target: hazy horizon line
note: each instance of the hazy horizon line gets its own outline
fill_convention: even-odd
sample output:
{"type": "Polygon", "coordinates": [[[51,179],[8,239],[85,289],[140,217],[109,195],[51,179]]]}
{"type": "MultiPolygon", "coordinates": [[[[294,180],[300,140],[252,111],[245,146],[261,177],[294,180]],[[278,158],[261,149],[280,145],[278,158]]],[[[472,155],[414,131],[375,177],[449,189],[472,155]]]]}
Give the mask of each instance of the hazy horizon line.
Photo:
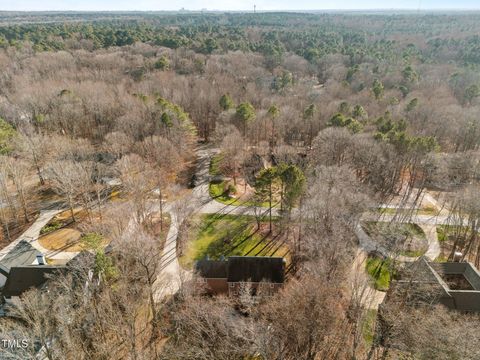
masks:
{"type": "Polygon", "coordinates": [[[79,10],[59,9],[31,10],[6,10],[0,9],[0,12],[5,13],[36,13],[55,12],[59,13],[66,12],[72,13],[85,12],[96,13],[100,12],[121,13],[133,12],[138,13],[144,13],[159,12],[168,13],[191,12],[225,12],[248,13],[296,12],[365,12],[365,11],[369,12],[373,11],[378,12],[394,11],[405,12],[415,12],[438,11],[480,11],[480,6],[477,8],[441,8],[443,7],[435,8],[371,8],[327,9],[294,9],[256,10],[214,9],[202,8],[204,9],[186,9],[182,8],[177,10],[163,10],[159,9],[146,10],[124,9],[111,10],[107,9],[98,10],[86,9],[79,10]]]}

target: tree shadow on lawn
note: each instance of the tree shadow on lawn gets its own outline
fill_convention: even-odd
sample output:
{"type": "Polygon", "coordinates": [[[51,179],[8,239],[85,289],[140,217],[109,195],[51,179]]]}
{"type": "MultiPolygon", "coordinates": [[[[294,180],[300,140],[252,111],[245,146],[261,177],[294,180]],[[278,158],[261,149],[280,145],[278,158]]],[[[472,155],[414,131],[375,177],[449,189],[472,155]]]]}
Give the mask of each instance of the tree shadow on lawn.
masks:
{"type": "Polygon", "coordinates": [[[270,234],[268,233],[263,235],[261,239],[256,243],[254,247],[251,248],[248,252],[243,255],[248,256],[266,256],[266,255],[270,250],[272,246],[274,246],[276,241],[279,236],[279,234],[276,235],[271,238],[266,242],[264,241],[268,239],[268,238],[270,234]],[[265,245],[262,248],[253,255],[251,255],[255,249],[256,250],[261,244],[265,245]],[[267,250],[263,255],[259,255],[266,250],[267,250]]]}
{"type": "MultiPolygon", "coordinates": [[[[251,225],[247,223],[243,230],[237,232],[232,236],[229,234],[214,241],[207,246],[203,251],[199,252],[197,259],[201,259],[207,256],[214,259],[219,259],[221,256],[244,255],[248,246],[251,241],[257,241],[256,236],[257,238],[258,229],[250,232],[251,225]]],[[[209,232],[215,232],[215,229],[209,229],[209,232]]]]}

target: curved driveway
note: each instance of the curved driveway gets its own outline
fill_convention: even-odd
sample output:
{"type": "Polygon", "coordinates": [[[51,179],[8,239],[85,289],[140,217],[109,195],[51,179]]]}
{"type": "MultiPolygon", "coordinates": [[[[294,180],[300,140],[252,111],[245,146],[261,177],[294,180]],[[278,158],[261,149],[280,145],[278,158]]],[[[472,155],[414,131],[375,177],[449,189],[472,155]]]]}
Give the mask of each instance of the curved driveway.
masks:
{"type": "MultiPolygon", "coordinates": [[[[196,183],[191,196],[188,200],[189,214],[193,214],[194,212],[208,214],[212,213],[219,214],[257,215],[258,213],[268,211],[264,208],[229,205],[223,204],[212,199],[209,193],[209,185],[211,178],[209,171],[211,157],[218,152],[218,149],[210,149],[204,147],[197,150],[198,161],[197,159],[196,183]]],[[[188,275],[186,271],[181,269],[176,254],[176,242],[178,234],[178,226],[184,220],[176,214],[175,206],[170,206],[170,213],[172,220],[172,225],[167,238],[167,242],[162,256],[164,260],[164,267],[159,278],[163,280],[168,279],[169,286],[165,294],[171,294],[177,291],[182,283],[188,275]]],[[[374,242],[363,230],[359,224],[356,229],[356,234],[359,240],[359,250],[356,258],[352,266],[352,279],[356,282],[360,281],[367,282],[365,271],[365,262],[368,252],[375,250],[389,254],[386,250],[374,242]]],[[[417,215],[412,218],[412,222],[419,224],[426,234],[429,246],[425,256],[432,260],[441,254],[436,232],[436,224],[448,224],[448,216],[443,214],[437,217],[425,215],[417,215]]],[[[383,300],[385,293],[370,288],[362,290],[363,302],[368,308],[376,308],[383,300]]],[[[383,214],[379,220],[376,216],[377,221],[392,221],[394,216],[383,214]]],[[[401,257],[401,261],[411,261],[415,258],[401,257]]],[[[274,215],[279,215],[278,209],[273,209],[274,215]]],[[[373,216],[367,214],[363,217],[367,219],[373,216]]]]}
{"type": "MultiPolygon", "coordinates": [[[[191,195],[166,205],[164,211],[170,214],[171,222],[164,248],[161,257],[161,270],[158,277],[156,298],[159,299],[177,292],[180,288],[182,283],[191,276],[191,272],[182,269],[179,264],[177,256],[177,240],[180,225],[186,217],[195,213],[214,214],[258,215],[261,211],[266,212],[266,208],[229,205],[222,204],[212,199],[209,193],[209,185],[211,178],[209,171],[211,157],[218,152],[218,149],[212,149],[205,146],[197,148],[197,159],[196,182],[191,195]]],[[[38,241],[40,230],[45,225],[57,214],[64,209],[43,210],[35,223],[16,240],[0,251],[0,259],[23,238],[28,241],[49,258],[69,260],[78,253],[51,251],[43,248],[38,241]]],[[[439,255],[440,249],[436,235],[436,224],[448,224],[448,215],[441,214],[440,216],[414,215],[410,221],[420,225],[427,236],[429,247],[425,255],[432,260],[439,255]]],[[[366,253],[374,250],[389,254],[386,250],[374,242],[363,230],[359,224],[356,229],[356,234],[359,240],[359,252],[352,267],[353,273],[357,273],[362,266],[361,272],[365,273],[364,264],[366,253]]],[[[368,297],[369,307],[376,308],[383,299],[384,293],[373,290],[368,297]]],[[[372,215],[366,214],[362,220],[392,221],[393,215],[384,214],[379,218],[372,215]]],[[[274,216],[280,215],[278,209],[273,209],[274,216]]],[[[157,206],[152,206],[150,212],[157,206]]],[[[412,261],[407,258],[401,260],[412,261]]]]}

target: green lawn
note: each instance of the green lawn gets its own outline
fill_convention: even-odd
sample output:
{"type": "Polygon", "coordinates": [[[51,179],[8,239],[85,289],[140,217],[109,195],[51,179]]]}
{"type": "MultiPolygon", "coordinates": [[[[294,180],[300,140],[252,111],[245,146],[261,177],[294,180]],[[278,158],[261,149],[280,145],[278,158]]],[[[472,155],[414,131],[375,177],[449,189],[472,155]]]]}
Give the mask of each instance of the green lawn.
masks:
{"type": "Polygon", "coordinates": [[[447,229],[448,225],[437,225],[436,229],[437,233],[438,241],[440,242],[444,242],[447,238],[447,229]]]}
{"type": "Polygon", "coordinates": [[[392,276],[391,272],[392,262],[388,259],[383,259],[376,257],[368,257],[366,263],[366,270],[369,275],[372,281],[373,285],[376,290],[384,291],[388,290],[392,276]]]}
{"type": "Polygon", "coordinates": [[[375,329],[377,314],[377,310],[371,309],[367,310],[367,311],[363,320],[362,327],[363,338],[368,345],[371,345],[374,339],[375,333],[375,329]]]}
{"type": "MultiPolygon", "coordinates": [[[[192,226],[188,237],[189,243],[183,255],[180,259],[181,265],[188,268],[192,267],[194,261],[203,259],[208,256],[211,259],[218,259],[222,256],[243,255],[255,255],[268,243],[269,239],[262,238],[261,234],[256,231],[256,222],[255,217],[251,216],[223,215],[208,214],[196,217],[194,222],[197,226],[192,226]]],[[[281,256],[285,251],[279,250],[281,256]]],[[[262,253],[258,255],[267,255],[262,253]]]]}
{"type": "MultiPolygon", "coordinates": [[[[246,200],[231,198],[225,191],[227,181],[212,181],[209,185],[209,192],[211,197],[217,201],[221,203],[226,205],[245,206],[254,206],[269,207],[269,203],[267,202],[260,203],[260,204],[250,200],[246,200]]],[[[222,157],[221,153],[212,157],[210,163],[209,170],[209,174],[213,176],[217,176],[222,175],[219,168],[222,157]]],[[[274,204],[273,207],[279,207],[279,204],[274,204]]]]}
{"type": "Polygon", "coordinates": [[[437,227],[436,228],[439,242],[443,242],[447,240],[449,236],[464,236],[469,237],[471,233],[471,229],[464,226],[456,225],[437,225],[437,227]]]}
{"type": "MultiPolygon", "coordinates": [[[[413,210],[412,216],[413,215],[435,215],[439,212],[433,207],[424,207],[424,208],[413,210]]],[[[378,208],[375,210],[381,214],[390,215],[394,215],[400,210],[393,208],[378,208]]]]}
{"type": "Polygon", "coordinates": [[[406,236],[417,236],[425,238],[425,234],[419,225],[412,223],[396,223],[392,224],[387,222],[365,222],[363,226],[368,235],[382,234],[387,233],[392,230],[400,233],[406,236]]]}
{"type": "Polygon", "coordinates": [[[214,176],[221,175],[220,169],[219,169],[221,158],[222,160],[222,154],[217,154],[212,157],[211,160],[209,168],[209,171],[210,175],[214,176]]]}
{"type": "Polygon", "coordinates": [[[399,254],[403,256],[410,257],[419,257],[425,254],[426,250],[418,250],[410,251],[406,250],[402,250],[398,252],[400,253],[399,254]]]}
{"type": "Polygon", "coordinates": [[[237,200],[233,198],[230,197],[225,190],[225,181],[220,181],[222,182],[211,182],[209,185],[209,192],[211,197],[217,201],[221,202],[221,203],[229,205],[236,202],[237,200]]]}
{"type": "MultiPolygon", "coordinates": [[[[211,197],[215,200],[221,203],[226,205],[243,206],[259,206],[268,208],[270,203],[266,202],[258,203],[250,200],[244,200],[240,199],[232,198],[224,191],[226,182],[222,181],[223,182],[211,182],[209,185],[209,192],[211,197]]],[[[280,206],[278,204],[274,204],[273,207],[274,209],[280,206]]]]}
{"type": "Polygon", "coordinates": [[[65,224],[61,222],[54,219],[47,224],[43,227],[42,227],[40,231],[40,235],[55,231],[63,227],[65,224]]]}

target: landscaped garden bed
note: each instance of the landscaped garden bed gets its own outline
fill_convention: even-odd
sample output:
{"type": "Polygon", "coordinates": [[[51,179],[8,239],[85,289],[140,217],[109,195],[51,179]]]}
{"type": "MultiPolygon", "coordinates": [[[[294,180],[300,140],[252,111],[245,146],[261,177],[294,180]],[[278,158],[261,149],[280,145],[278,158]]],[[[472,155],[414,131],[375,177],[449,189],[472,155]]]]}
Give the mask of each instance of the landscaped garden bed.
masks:
{"type": "MultiPolygon", "coordinates": [[[[73,209],[74,222],[72,218],[72,211],[68,210],[62,211],[51,219],[40,231],[39,244],[46,249],[54,251],[73,252],[77,252],[91,249],[90,239],[92,233],[85,232],[81,225],[86,222],[92,222],[99,221],[101,217],[100,211],[96,210],[88,212],[80,207],[73,209]]],[[[102,237],[102,240],[98,242],[100,246],[106,246],[110,242],[102,237]]]]}
{"type": "Polygon", "coordinates": [[[39,238],[40,245],[48,250],[68,252],[79,252],[85,250],[89,250],[95,247],[105,247],[109,241],[99,234],[93,233],[86,233],[84,234],[74,228],[66,227],[50,233],[39,238]]]}
{"type": "Polygon", "coordinates": [[[410,257],[418,257],[423,255],[428,249],[428,242],[425,233],[418,225],[411,223],[398,223],[376,222],[366,222],[362,224],[362,226],[366,233],[380,245],[400,255],[410,257]]]}

